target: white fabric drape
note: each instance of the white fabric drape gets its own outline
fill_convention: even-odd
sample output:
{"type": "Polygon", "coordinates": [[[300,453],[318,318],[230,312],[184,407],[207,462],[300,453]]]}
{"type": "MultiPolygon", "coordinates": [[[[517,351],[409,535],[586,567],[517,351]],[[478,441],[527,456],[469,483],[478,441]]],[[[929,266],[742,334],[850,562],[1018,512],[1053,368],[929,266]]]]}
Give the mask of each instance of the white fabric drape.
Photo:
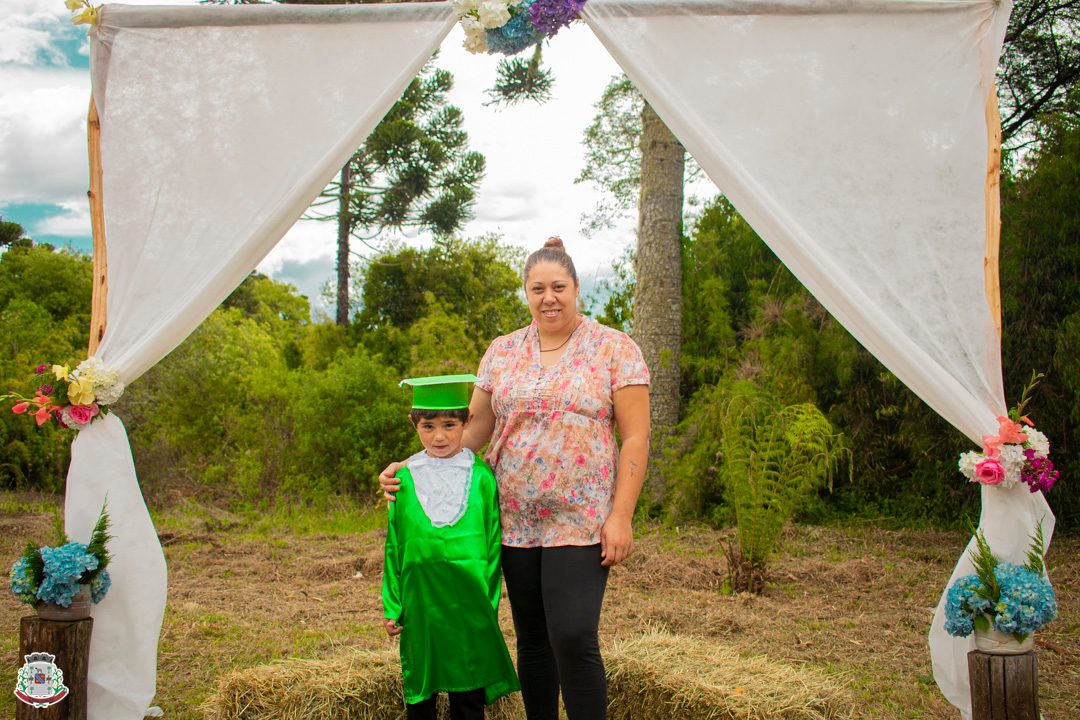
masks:
{"type": "MultiPolygon", "coordinates": [[[[996,417],[1005,413],[998,339],[984,291],[986,132],[984,112],[1011,6],[1007,0],[772,0],[589,0],[584,14],[590,26],[663,120],[770,248],[847,330],[936,411],[975,442],[997,430],[996,417]]],[[[1021,550],[1040,516],[1052,531],[1052,516],[1042,496],[1023,489],[984,491],[983,530],[1002,559],[1023,559],[1021,550]]],[[[971,711],[964,654],[974,643],[945,635],[940,608],[930,637],[936,680],[947,698],[966,715],[971,711]]],[[[970,572],[966,555],[956,572],[970,572]]]]}
{"type": "MultiPolygon", "coordinates": [[[[130,383],[174,348],[233,290],[279,240],[384,115],[453,25],[453,13],[445,3],[335,7],[104,7],[91,46],[92,84],[101,119],[109,293],[106,333],[97,356],[119,369],[123,382],[130,383]]],[[[118,417],[110,417],[93,424],[74,440],[66,494],[66,530],[75,539],[86,539],[106,497],[114,525],[112,587],[106,599],[94,608],[95,625],[90,658],[89,716],[91,720],[132,720],[142,718],[155,693],[157,643],[165,606],[166,570],[163,555],[139,489],[125,431],[118,417]]]]}

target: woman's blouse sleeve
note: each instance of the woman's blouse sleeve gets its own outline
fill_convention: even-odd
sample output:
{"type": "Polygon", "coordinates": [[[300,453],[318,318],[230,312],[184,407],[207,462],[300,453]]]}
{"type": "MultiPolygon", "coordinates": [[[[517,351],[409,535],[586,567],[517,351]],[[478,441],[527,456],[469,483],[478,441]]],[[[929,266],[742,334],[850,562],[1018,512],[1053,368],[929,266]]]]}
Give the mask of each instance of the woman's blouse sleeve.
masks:
{"type": "Polygon", "coordinates": [[[650,372],[646,365],[640,348],[629,336],[620,332],[611,357],[610,377],[612,392],[629,385],[650,385],[650,372]]]}
{"type": "Polygon", "coordinates": [[[496,346],[502,341],[503,337],[499,337],[491,342],[484,355],[481,361],[476,374],[479,380],[474,385],[491,394],[493,388],[494,380],[493,376],[494,368],[494,359],[496,354],[496,346]]]}

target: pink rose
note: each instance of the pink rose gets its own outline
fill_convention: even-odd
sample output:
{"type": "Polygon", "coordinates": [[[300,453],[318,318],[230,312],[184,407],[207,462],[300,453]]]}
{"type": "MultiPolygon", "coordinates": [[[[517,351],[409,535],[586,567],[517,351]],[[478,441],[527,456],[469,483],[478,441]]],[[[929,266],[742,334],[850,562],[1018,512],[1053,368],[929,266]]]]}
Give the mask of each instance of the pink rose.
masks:
{"type": "Polygon", "coordinates": [[[71,405],[68,409],[68,413],[71,419],[81,426],[89,423],[93,417],[97,415],[99,411],[98,405],[96,403],[88,405],[71,405]]]}
{"type": "Polygon", "coordinates": [[[987,458],[976,465],[975,472],[975,481],[985,485],[1000,485],[1005,478],[1005,470],[1001,463],[995,458],[987,458]]]}

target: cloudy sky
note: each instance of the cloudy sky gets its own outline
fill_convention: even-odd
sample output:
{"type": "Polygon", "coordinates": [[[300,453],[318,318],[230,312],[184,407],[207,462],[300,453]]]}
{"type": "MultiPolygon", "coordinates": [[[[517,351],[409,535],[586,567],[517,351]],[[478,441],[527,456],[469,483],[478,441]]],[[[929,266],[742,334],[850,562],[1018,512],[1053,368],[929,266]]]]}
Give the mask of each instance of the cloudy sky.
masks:
{"type": "MultiPolygon", "coordinates": [[[[556,77],[555,99],[543,105],[532,104],[508,108],[484,107],[486,89],[492,85],[499,56],[471,55],[462,48],[463,34],[455,27],[441,47],[440,64],[455,74],[455,87],[449,99],[464,111],[472,147],[487,156],[488,171],[479,193],[474,219],[463,229],[465,237],[496,232],[508,243],[535,250],[550,234],[560,234],[574,257],[586,288],[610,271],[611,264],[634,240],[635,218],[629,216],[618,227],[587,238],[581,233],[582,214],[592,209],[600,197],[595,187],[573,183],[584,164],[581,137],[596,112],[594,104],[618,67],[584,24],[563,31],[545,50],[545,61],[556,77]]],[[[1,0],[0,5],[0,216],[23,225],[34,239],[88,251],[91,245],[88,211],[85,118],[90,91],[86,30],[72,25],[62,0],[1,0]]],[[[295,285],[318,305],[321,287],[333,276],[335,232],[331,224],[300,220],[258,269],[295,285]]],[[[128,4],[163,4],[163,0],[128,0],[128,4]]],[[[418,246],[427,241],[422,237],[409,237],[402,240],[418,246]]],[[[175,4],[194,4],[194,0],[171,0],[175,4]]],[[[696,192],[709,194],[705,186],[696,192]]]]}

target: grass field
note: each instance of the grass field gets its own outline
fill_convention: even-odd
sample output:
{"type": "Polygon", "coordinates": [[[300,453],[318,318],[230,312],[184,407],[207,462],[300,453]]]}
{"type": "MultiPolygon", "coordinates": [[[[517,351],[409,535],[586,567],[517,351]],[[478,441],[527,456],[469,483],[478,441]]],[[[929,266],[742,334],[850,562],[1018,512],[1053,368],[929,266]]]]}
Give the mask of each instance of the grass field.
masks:
{"type": "MultiPolygon", "coordinates": [[[[634,555],[611,575],[601,628],[603,642],[632,639],[655,629],[705,638],[738,651],[823,670],[844,680],[858,701],[858,718],[958,718],[933,684],[926,635],[935,603],[967,538],[959,533],[924,530],[896,531],[861,525],[844,527],[795,527],[787,530],[765,594],[757,596],[723,594],[723,544],[733,533],[702,528],[639,528],[634,555]]],[[[169,598],[159,651],[159,694],[155,702],[174,720],[203,718],[198,706],[214,692],[220,675],[282,657],[327,657],[346,647],[390,648],[381,624],[382,512],[343,509],[332,513],[280,512],[273,516],[239,515],[186,503],[154,517],[169,565],[169,598]]],[[[1048,561],[1060,605],[1060,619],[1038,635],[1041,708],[1046,720],[1071,720],[1080,714],[1080,538],[1060,538],[1051,545],[1048,561]]],[[[28,539],[49,543],[58,499],[0,494],[0,556],[10,565],[28,539]]],[[[18,665],[18,618],[29,612],[8,592],[0,603],[0,675],[12,690],[18,665]]],[[[13,717],[15,700],[11,692],[0,692],[0,717],[13,717]]],[[[513,642],[508,608],[504,599],[501,615],[506,635],[513,642]]]]}

